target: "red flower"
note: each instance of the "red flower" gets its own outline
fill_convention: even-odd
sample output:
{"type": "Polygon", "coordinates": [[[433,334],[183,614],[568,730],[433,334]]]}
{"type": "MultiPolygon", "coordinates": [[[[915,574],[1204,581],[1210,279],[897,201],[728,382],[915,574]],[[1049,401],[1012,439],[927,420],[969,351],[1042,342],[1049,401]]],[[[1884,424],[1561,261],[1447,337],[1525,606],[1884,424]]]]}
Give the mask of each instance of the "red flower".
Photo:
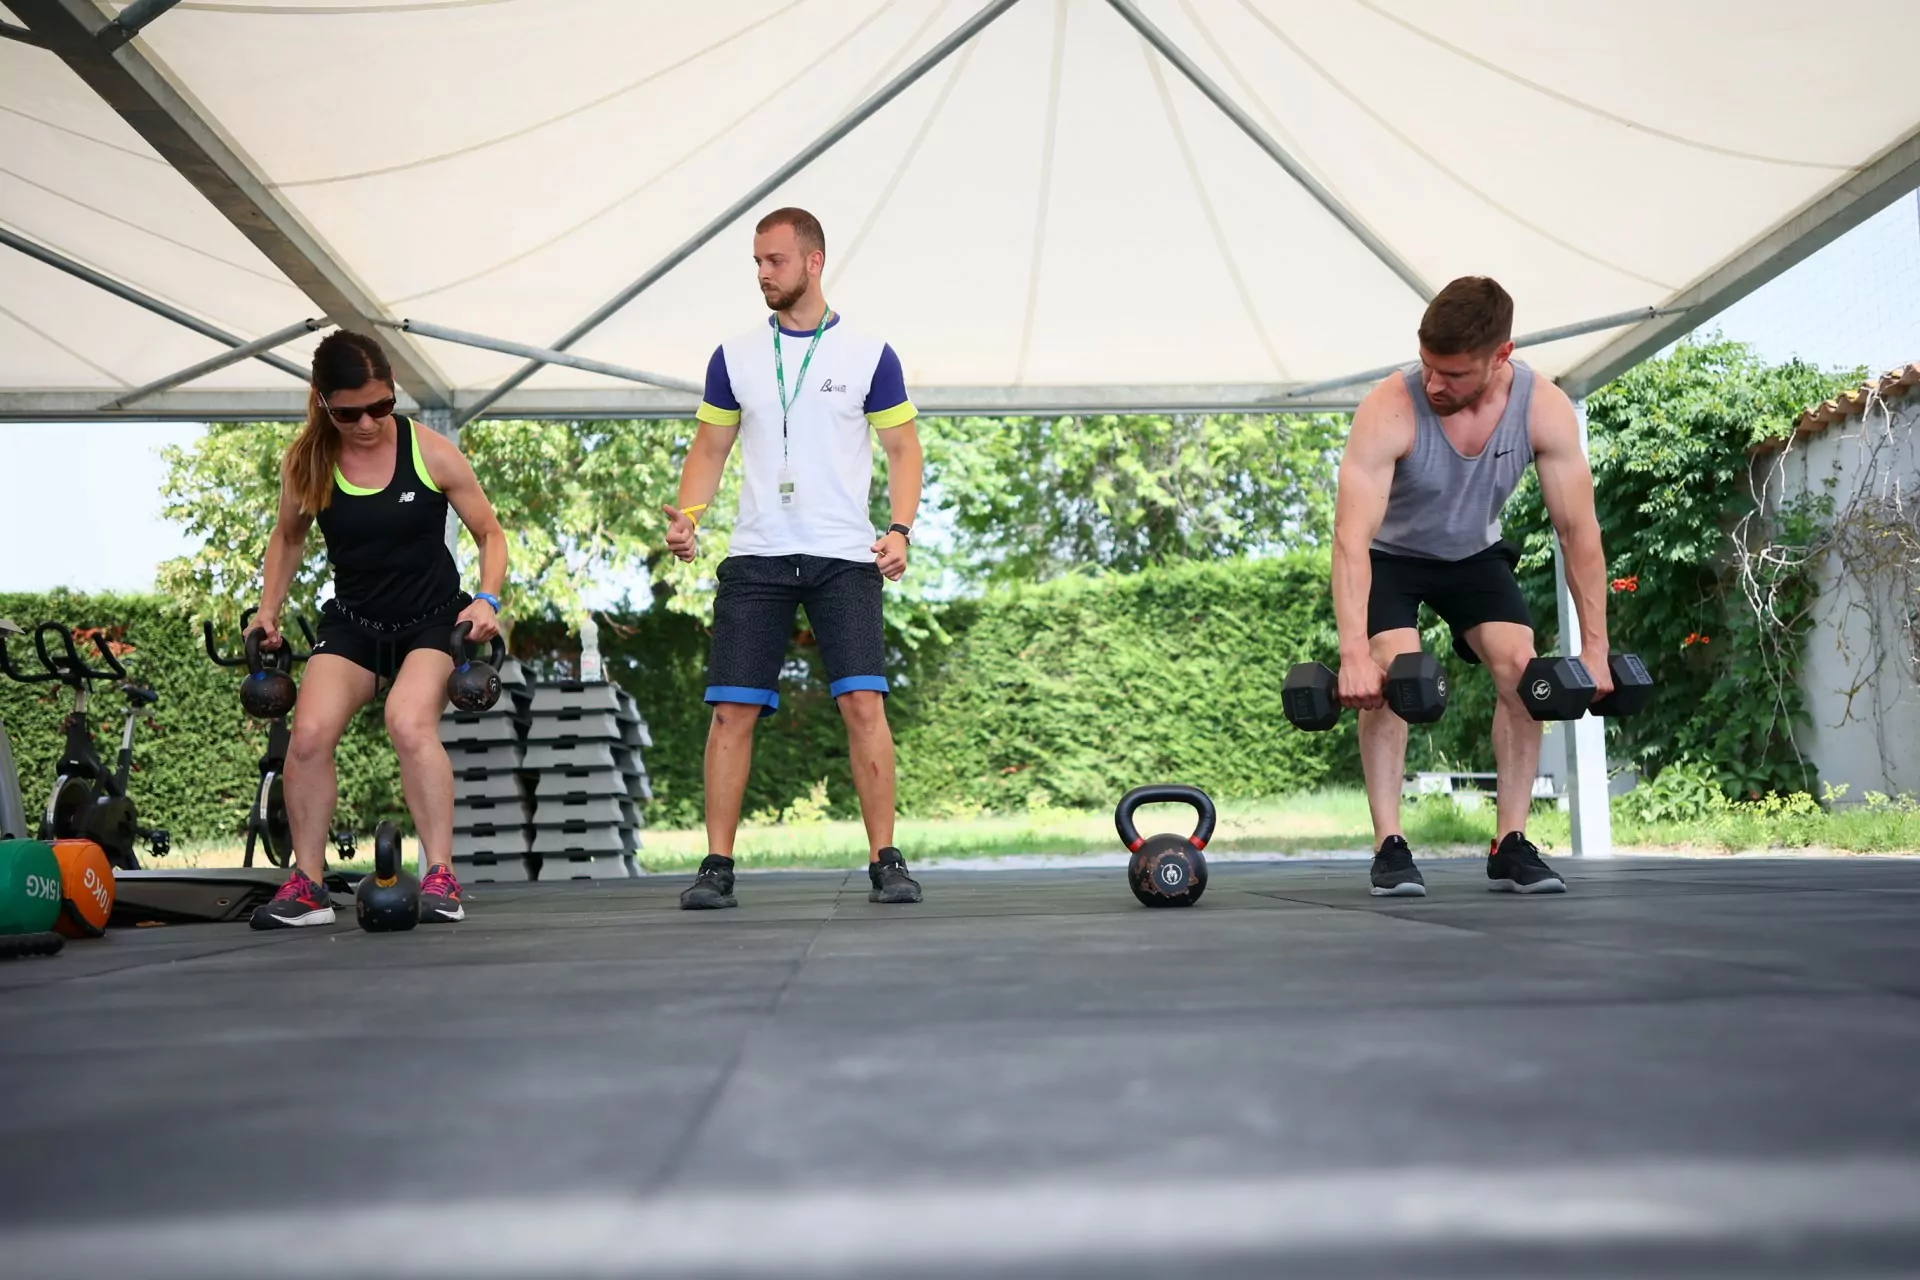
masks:
{"type": "Polygon", "coordinates": [[[1615,593],[1621,591],[1632,592],[1637,591],[1638,583],[1638,575],[1617,578],[1612,581],[1611,588],[1615,593]]]}

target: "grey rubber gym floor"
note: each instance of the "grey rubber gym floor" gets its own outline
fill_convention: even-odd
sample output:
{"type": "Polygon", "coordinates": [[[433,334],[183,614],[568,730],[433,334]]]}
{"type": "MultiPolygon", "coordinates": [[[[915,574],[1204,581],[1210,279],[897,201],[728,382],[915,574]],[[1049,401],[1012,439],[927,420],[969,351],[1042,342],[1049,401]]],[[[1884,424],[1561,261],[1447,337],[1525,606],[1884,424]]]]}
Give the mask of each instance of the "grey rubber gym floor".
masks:
{"type": "Polygon", "coordinates": [[[118,932],[54,958],[0,965],[0,1275],[571,1276],[1883,1275],[1920,1272],[1920,859],[1564,860],[1574,891],[1559,899],[1490,895],[1478,861],[1426,861],[1427,900],[1370,899],[1363,862],[1217,864],[1204,904],[1190,912],[1139,909],[1115,870],[926,871],[923,906],[870,906],[863,873],[744,875],[738,911],[679,913],[679,875],[632,883],[473,888],[468,924],[384,937],[336,928],[264,935],[225,925],[118,932]]]}

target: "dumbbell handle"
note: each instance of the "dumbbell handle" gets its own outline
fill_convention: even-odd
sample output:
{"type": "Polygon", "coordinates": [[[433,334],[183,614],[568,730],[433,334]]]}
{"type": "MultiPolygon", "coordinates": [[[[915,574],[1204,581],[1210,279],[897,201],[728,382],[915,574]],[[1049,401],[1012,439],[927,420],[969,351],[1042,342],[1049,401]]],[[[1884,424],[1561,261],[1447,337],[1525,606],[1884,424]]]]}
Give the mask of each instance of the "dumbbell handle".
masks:
{"type": "Polygon", "coordinates": [[[1610,656],[1609,667],[1615,688],[1606,695],[1594,701],[1589,709],[1590,713],[1598,717],[1606,717],[1635,714],[1640,708],[1626,706],[1630,696],[1637,701],[1645,699],[1652,687],[1651,677],[1639,656],[1634,653],[1616,653],[1610,656]]]}

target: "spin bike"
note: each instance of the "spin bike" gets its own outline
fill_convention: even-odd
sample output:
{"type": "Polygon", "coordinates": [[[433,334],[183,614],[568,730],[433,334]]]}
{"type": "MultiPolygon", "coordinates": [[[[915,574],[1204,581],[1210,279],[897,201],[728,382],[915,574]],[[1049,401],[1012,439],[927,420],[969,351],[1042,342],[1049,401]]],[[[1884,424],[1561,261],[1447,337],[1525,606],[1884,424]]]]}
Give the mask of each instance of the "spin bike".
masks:
{"type": "Polygon", "coordinates": [[[64,719],[65,750],[40,823],[39,839],[87,838],[99,844],[115,869],[139,870],[135,840],[145,840],[153,857],[166,856],[172,844],[167,830],[139,826],[134,800],[127,795],[135,723],[142,711],[158,702],[158,693],[131,680],[102,633],[92,637],[106,669],[91,668],[81,659],[72,630],[57,621],[46,621],[33,630],[34,646],[45,674],[27,674],[14,665],[4,634],[0,634],[0,671],[22,683],[60,682],[74,691],[74,708],[64,719]],[[95,752],[88,712],[90,684],[102,680],[113,681],[128,703],[116,769],[110,771],[95,752]],[[57,654],[48,651],[48,636],[58,637],[63,651],[57,654]]]}
{"type": "MultiPolygon", "coordinates": [[[[259,786],[247,817],[243,867],[253,867],[256,847],[274,867],[287,867],[292,859],[292,839],[283,793],[283,776],[291,732],[286,715],[271,719],[266,750],[258,762],[259,786]]],[[[310,651],[298,651],[288,638],[277,653],[262,655],[265,661],[274,662],[285,672],[308,659],[316,637],[305,618],[296,620],[310,651]]],[[[247,656],[223,656],[218,650],[211,621],[203,621],[203,639],[208,656],[217,666],[253,669],[247,656]]],[[[355,857],[355,838],[351,830],[336,831],[332,838],[342,862],[355,857]]],[[[250,607],[241,617],[240,631],[245,638],[255,610],[250,607]]]]}

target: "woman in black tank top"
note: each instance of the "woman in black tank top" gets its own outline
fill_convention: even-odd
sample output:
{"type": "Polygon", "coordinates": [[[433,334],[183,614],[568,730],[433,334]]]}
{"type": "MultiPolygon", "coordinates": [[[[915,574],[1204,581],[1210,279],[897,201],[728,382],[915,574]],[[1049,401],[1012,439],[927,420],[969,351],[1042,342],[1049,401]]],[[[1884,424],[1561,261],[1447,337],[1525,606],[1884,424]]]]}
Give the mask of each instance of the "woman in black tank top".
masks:
{"type": "Polygon", "coordinates": [[[254,928],[277,928],[332,923],[333,913],[323,882],[325,844],[338,798],[334,754],[348,721],[385,686],[387,730],[400,759],[403,788],[430,869],[421,887],[421,921],[436,922],[464,919],[460,888],[451,868],[453,776],[438,730],[453,660],[448,651],[456,623],[471,623],[474,643],[498,635],[497,612],[507,566],[506,538],[471,468],[453,443],[396,412],[392,369],[376,340],[338,330],[316,347],[307,424],[284,457],[278,520],[267,550],[262,600],[254,624],[267,629],[269,649],[280,647],[278,616],[313,524],[319,523],[335,585],[301,684],[286,765],[285,790],[296,864],[278,894],[253,914],[254,928]],[[450,511],[460,516],[479,548],[481,591],[466,595],[447,537],[450,511]]]}

